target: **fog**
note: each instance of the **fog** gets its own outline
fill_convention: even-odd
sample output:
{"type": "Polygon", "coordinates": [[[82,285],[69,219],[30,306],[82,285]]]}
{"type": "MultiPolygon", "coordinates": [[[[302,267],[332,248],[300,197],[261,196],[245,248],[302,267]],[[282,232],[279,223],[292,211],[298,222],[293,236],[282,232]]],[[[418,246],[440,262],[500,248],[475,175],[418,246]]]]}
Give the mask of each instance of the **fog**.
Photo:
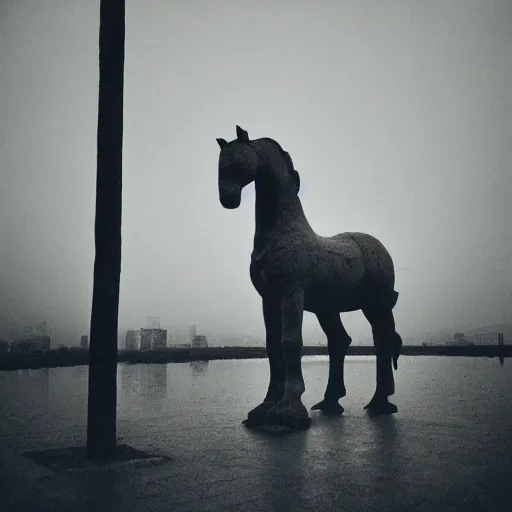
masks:
{"type": "MultiPolygon", "coordinates": [[[[238,210],[224,210],[219,203],[217,186],[218,136],[232,141],[238,123],[254,138],[273,137],[290,153],[301,176],[301,202],[312,226],[321,236],[346,231],[365,231],[381,239],[394,258],[399,301],[395,309],[397,328],[406,341],[443,328],[466,329],[512,321],[512,58],[512,6],[508,0],[304,1],[287,2],[127,0],[126,17],[125,104],[122,267],[119,324],[121,330],[146,326],[146,316],[160,316],[162,327],[184,328],[193,323],[217,343],[230,336],[264,337],[260,299],[250,281],[248,271],[254,231],[254,186],[247,187],[238,210]]],[[[89,329],[93,277],[98,65],[99,1],[59,0],[1,0],[0,5],[0,337],[13,338],[22,326],[44,320],[53,326],[54,340],[74,346],[89,329]]],[[[355,344],[367,340],[372,333],[361,312],[342,315],[355,344]]],[[[304,342],[313,344],[323,339],[314,315],[305,314],[304,342]]]]}

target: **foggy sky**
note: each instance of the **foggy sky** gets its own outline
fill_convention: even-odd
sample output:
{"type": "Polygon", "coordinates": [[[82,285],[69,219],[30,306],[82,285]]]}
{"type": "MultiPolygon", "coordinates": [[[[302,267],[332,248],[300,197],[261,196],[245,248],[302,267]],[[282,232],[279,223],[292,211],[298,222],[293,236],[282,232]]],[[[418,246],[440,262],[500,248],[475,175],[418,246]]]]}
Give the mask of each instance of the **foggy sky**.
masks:
{"type": "MultiPolygon", "coordinates": [[[[273,137],[288,151],[301,175],[301,199],[307,217],[317,233],[328,236],[345,231],[365,231],[381,239],[395,260],[399,298],[395,311],[397,328],[405,338],[441,328],[467,329],[512,320],[512,8],[509,0],[300,1],[288,2],[128,0],[126,16],[125,110],[122,268],[119,324],[121,329],[145,327],[147,316],[161,316],[163,327],[198,323],[198,330],[217,337],[239,335],[264,337],[260,300],[249,279],[248,271],[254,231],[254,187],[245,190],[239,210],[224,210],[217,199],[218,136],[232,141],[238,123],[254,138],[273,137]]],[[[47,319],[62,343],[77,344],[80,334],[88,333],[93,282],[99,3],[74,0],[1,0],[0,5],[0,337],[9,337],[18,326],[47,319]]],[[[355,343],[370,336],[370,328],[359,311],[341,316],[355,343]]],[[[321,340],[315,316],[305,313],[304,343],[321,340]]]]}

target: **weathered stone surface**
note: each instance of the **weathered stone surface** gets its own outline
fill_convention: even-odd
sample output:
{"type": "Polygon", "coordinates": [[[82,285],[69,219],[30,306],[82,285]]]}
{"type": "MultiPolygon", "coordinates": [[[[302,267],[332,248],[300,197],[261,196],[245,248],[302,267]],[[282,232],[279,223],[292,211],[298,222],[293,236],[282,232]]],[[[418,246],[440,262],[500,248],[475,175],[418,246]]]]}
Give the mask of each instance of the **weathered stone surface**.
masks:
{"type": "Polygon", "coordinates": [[[326,412],[344,412],[336,402],[345,395],[344,376],[344,359],[351,340],[340,320],[338,313],[361,310],[372,326],[377,358],[377,383],[374,395],[366,407],[371,415],[386,415],[396,413],[398,408],[387,400],[395,391],[392,364],[396,371],[403,340],[395,330],[393,311],[399,294],[394,290],[395,278],[392,258],[382,243],[370,234],[347,231],[327,238],[316,234],[307,220],[299,198],[300,178],[289,155],[275,140],[268,138],[250,140],[248,133],[237,125],[237,138],[230,142],[217,138],[220,149],[218,172],[219,200],[223,207],[233,210],[240,205],[242,188],[254,181],[256,192],[256,224],[250,268],[251,281],[262,299],[266,334],[266,344],[271,374],[268,389],[263,402],[250,411],[245,425],[255,427],[263,426],[269,430],[297,430],[309,426],[308,415],[300,399],[305,389],[301,366],[303,312],[307,311],[315,313],[327,337],[330,357],[329,379],[324,396],[327,400],[319,402],[315,407],[326,412]]]}

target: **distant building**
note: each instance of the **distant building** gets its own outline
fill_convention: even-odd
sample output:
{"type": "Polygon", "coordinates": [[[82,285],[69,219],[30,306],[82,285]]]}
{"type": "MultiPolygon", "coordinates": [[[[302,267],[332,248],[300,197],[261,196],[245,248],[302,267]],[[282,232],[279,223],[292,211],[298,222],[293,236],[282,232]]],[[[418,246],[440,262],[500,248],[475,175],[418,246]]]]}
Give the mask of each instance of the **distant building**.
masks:
{"type": "Polygon", "coordinates": [[[191,346],[192,349],[199,348],[207,348],[208,344],[206,336],[197,334],[197,326],[194,324],[189,327],[191,346]]]}
{"type": "Polygon", "coordinates": [[[453,339],[444,342],[445,345],[449,347],[470,347],[474,345],[475,344],[471,341],[467,340],[465,334],[462,332],[457,332],[453,335],[453,339]]]}
{"type": "Polygon", "coordinates": [[[82,335],[80,341],[80,347],[83,349],[87,350],[89,347],[88,336],[86,335],[82,335]]]}
{"type": "Polygon", "coordinates": [[[127,330],[126,332],[125,345],[125,349],[128,350],[137,350],[140,348],[141,342],[141,331],[139,330],[127,330]]]}
{"type": "Polygon", "coordinates": [[[140,332],[141,332],[140,341],[140,347],[139,345],[140,350],[151,350],[151,339],[152,341],[151,329],[141,329],[140,332]]]}
{"type": "Polygon", "coordinates": [[[192,348],[207,348],[208,344],[206,336],[202,335],[195,335],[192,339],[192,348]]]}
{"type": "Polygon", "coordinates": [[[471,340],[472,344],[485,345],[498,345],[498,332],[490,332],[488,333],[476,334],[468,336],[466,339],[471,340]]]}
{"type": "Polygon", "coordinates": [[[498,345],[498,337],[499,333],[502,333],[506,344],[510,342],[507,340],[512,340],[512,324],[497,324],[495,325],[488,326],[466,331],[466,339],[474,341],[475,344],[480,345],[498,345]]]}
{"type": "Polygon", "coordinates": [[[32,336],[43,336],[45,337],[49,335],[47,323],[42,321],[41,323],[30,326],[26,326],[22,328],[21,337],[26,338],[32,336]]]}
{"type": "Polygon", "coordinates": [[[153,333],[154,332],[151,346],[152,350],[164,349],[167,348],[167,330],[162,329],[158,328],[159,329],[152,329],[153,333]]]}
{"type": "Polygon", "coordinates": [[[465,333],[456,332],[458,333],[455,333],[452,340],[444,342],[446,346],[473,346],[475,342],[467,340],[464,334],[465,333]]]}
{"type": "Polygon", "coordinates": [[[153,329],[141,329],[140,346],[140,350],[154,350],[163,349],[167,347],[167,330],[157,328],[153,329]]]}
{"type": "Polygon", "coordinates": [[[474,346],[474,342],[465,340],[465,339],[459,340],[461,339],[455,339],[445,342],[446,347],[447,346],[474,346]]]}
{"type": "Polygon", "coordinates": [[[1,339],[0,340],[0,353],[5,353],[9,351],[9,345],[10,345],[8,341],[1,339]]]}
{"type": "Polygon", "coordinates": [[[160,329],[160,317],[148,316],[147,319],[147,329],[160,329]]]}
{"type": "Polygon", "coordinates": [[[50,348],[51,341],[49,336],[26,336],[28,337],[19,338],[12,341],[10,345],[10,351],[18,353],[29,353],[35,350],[49,350],[50,348]]]}

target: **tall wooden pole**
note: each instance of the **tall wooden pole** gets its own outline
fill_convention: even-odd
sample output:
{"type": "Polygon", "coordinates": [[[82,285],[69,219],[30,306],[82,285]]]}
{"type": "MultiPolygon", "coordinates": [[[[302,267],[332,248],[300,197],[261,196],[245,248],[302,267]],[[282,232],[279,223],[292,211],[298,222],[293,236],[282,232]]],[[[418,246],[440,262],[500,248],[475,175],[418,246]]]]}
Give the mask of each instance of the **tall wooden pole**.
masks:
{"type": "Polygon", "coordinates": [[[100,0],[99,58],[99,91],[97,145],[97,170],[94,280],[90,332],[90,351],[87,438],[87,452],[89,456],[103,458],[115,455],[116,445],[117,365],[118,314],[121,261],[122,165],[123,116],[124,51],[125,37],[125,0],[100,0]]]}

